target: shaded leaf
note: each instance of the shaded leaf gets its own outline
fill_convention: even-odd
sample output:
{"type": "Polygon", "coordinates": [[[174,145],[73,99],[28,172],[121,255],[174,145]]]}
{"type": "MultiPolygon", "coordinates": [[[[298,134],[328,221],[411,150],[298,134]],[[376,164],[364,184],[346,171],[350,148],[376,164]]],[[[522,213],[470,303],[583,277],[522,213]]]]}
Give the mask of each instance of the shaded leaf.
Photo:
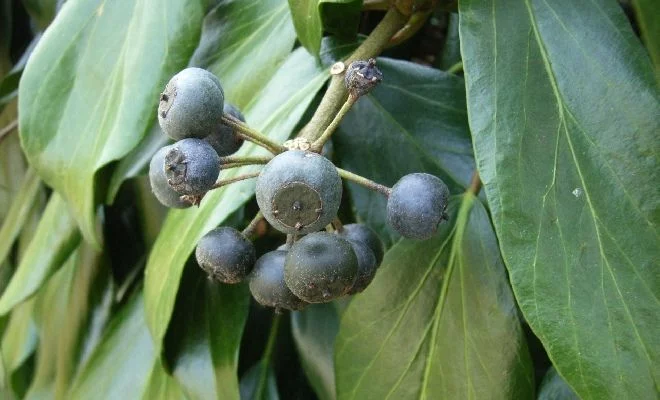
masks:
{"type": "Polygon", "coordinates": [[[0,315],[4,315],[15,306],[35,293],[57,269],[63,265],[80,242],[80,235],[63,199],[58,194],[53,193],[43,214],[36,232],[8,286],[0,298],[0,315]]]}
{"type": "Polygon", "coordinates": [[[34,322],[33,317],[34,300],[33,299],[23,303],[14,310],[9,317],[9,321],[2,337],[2,343],[1,347],[2,353],[2,361],[5,371],[5,375],[9,376],[24,363],[27,358],[34,352],[37,346],[37,328],[34,322]]]}
{"type": "Polygon", "coordinates": [[[304,372],[315,392],[320,400],[332,400],[336,398],[335,387],[334,360],[334,350],[335,338],[339,330],[339,315],[333,303],[315,304],[307,306],[304,310],[291,313],[292,332],[304,372]]]}
{"type": "Polygon", "coordinates": [[[96,203],[105,197],[95,195],[95,189],[102,193],[105,187],[95,187],[97,172],[111,161],[121,158],[140,142],[154,119],[159,92],[168,78],[185,65],[199,38],[198,27],[204,12],[204,1],[163,1],[153,0],[104,2],[100,0],[85,0],[67,3],[38,44],[26,66],[19,90],[20,130],[23,147],[30,162],[47,184],[62,194],[69,204],[86,240],[96,244],[101,243],[95,228],[96,203]]]}
{"type": "Polygon", "coordinates": [[[449,398],[472,399],[527,399],[532,397],[533,389],[531,363],[494,233],[485,209],[473,195],[469,193],[461,197],[451,199],[449,208],[450,222],[442,224],[438,235],[426,241],[402,240],[388,252],[373,282],[363,293],[356,295],[343,315],[336,344],[335,367],[338,399],[438,399],[449,398]]]}
{"type": "Polygon", "coordinates": [[[100,343],[95,349],[80,373],[73,382],[69,398],[82,399],[96,398],[100,392],[106,398],[124,398],[128,394],[134,395],[142,393],[147,389],[151,372],[154,367],[157,358],[152,341],[145,323],[144,306],[142,293],[138,293],[131,298],[113,318],[103,336],[100,343]]]}
{"type": "MultiPolygon", "coordinates": [[[[380,58],[377,63],[384,75],[384,81],[368,95],[361,98],[343,120],[339,130],[333,137],[338,160],[342,167],[383,184],[390,186],[405,174],[416,172],[426,172],[439,176],[448,184],[452,192],[461,192],[469,183],[474,167],[466,112],[464,83],[462,79],[450,74],[409,62],[380,58]]],[[[349,192],[359,219],[368,221],[370,226],[377,230],[387,245],[391,245],[399,236],[386,225],[386,199],[380,194],[349,182],[349,192]]]]}
{"type": "Polygon", "coordinates": [[[247,316],[250,296],[247,285],[226,285],[211,281],[197,265],[189,263],[184,274],[171,323],[166,338],[166,354],[174,376],[190,398],[217,398],[230,400],[239,398],[239,385],[237,372],[238,362],[238,352],[247,316]]]}
{"type": "MultiPolygon", "coordinates": [[[[254,194],[254,182],[249,180],[240,182],[212,191],[206,195],[199,208],[170,211],[159,236],[150,254],[147,265],[145,281],[145,302],[148,324],[158,346],[162,340],[171,316],[184,264],[202,236],[223,221],[254,194]]],[[[323,85],[327,78],[327,74],[304,49],[295,50],[263,89],[243,111],[250,126],[269,136],[273,140],[281,142],[288,137],[316,93],[323,85]]],[[[221,178],[229,178],[255,170],[255,166],[227,170],[221,174],[221,178]]],[[[247,155],[264,154],[264,150],[246,143],[236,155],[247,155]]]]}
{"type": "Polygon", "coordinates": [[[55,17],[56,13],[61,7],[65,0],[22,0],[22,3],[28,13],[36,25],[37,29],[42,31],[45,30],[55,17]]]}
{"type": "Polygon", "coordinates": [[[154,399],[163,400],[170,400],[187,399],[179,383],[171,376],[167,374],[167,373],[158,359],[155,363],[150,375],[148,383],[144,393],[141,399],[148,400],[154,399]]]}
{"type": "Polygon", "coordinates": [[[649,182],[660,182],[657,133],[660,129],[660,99],[650,62],[616,1],[567,2],[554,0],[500,1],[467,1],[460,2],[462,47],[467,81],[469,114],[478,165],[516,298],[529,324],[543,344],[558,371],[583,399],[617,398],[656,399],[660,380],[660,276],[657,272],[660,255],[660,195],[658,186],[649,182]]]}
{"type": "Polygon", "coordinates": [[[546,374],[541,383],[538,396],[538,400],[577,400],[580,399],[557,372],[554,367],[551,367],[546,374]]]}
{"type": "MultiPolygon", "coordinates": [[[[0,142],[0,222],[4,219],[13,202],[13,199],[21,186],[27,166],[22,153],[18,136],[15,130],[4,136],[0,142]]],[[[12,101],[5,109],[0,112],[0,129],[15,123],[17,116],[17,112],[16,101],[12,101]]]]}
{"type": "Polygon", "coordinates": [[[457,63],[461,61],[459,27],[459,17],[458,13],[450,13],[448,19],[447,33],[446,34],[445,42],[440,53],[437,57],[434,63],[434,66],[443,70],[447,70],[457,63]]]}
{"type": "Polygon", "coordinates": [[[657,3],[652,0],[632,0],[632,4],[635,10],[636,17],[641,33],[642,38],[653,62],[655,66],[656,79],[660,80],[660,9],[657,3]]]}
{"type": "MultiPolygon", "coordinates": [[[[200,43],[191,60],[191,65],[207,68],[219,77],[228,100],[242,110],[255,100],[255,96],[278,71],[278,67],[287,57],[292,50],[295,39],[295,34],[286,0],[267,0],[255,2],[247,2],[223,0],[205,17],[200,43]]],[[[253,124],[248,117],[248,123],[253,124]]]]}
{"type": "Polygon", "coordinates": [[[9,255],[12,247],[24,224],[29,217],[36,199],[40,192],[41,182],[37,174],[30,168],[23,178],[23,182],[18,190],[4,219],[0,228],[0,261],[5,260],[9,255]]]}
{"type": "Polygon", "coordinates": [[[275,376],[274,372],[271,366],[268,365],[264,366],[264,364],[260,362],[249,369],[240,380],[240,400],[279,400],[275,376]],[[263,384],[263,389],[260,396],[259,394],[259,387],[263,384]],[[265,375],[264,374],[264,367],[267,368],[265,375]]]}

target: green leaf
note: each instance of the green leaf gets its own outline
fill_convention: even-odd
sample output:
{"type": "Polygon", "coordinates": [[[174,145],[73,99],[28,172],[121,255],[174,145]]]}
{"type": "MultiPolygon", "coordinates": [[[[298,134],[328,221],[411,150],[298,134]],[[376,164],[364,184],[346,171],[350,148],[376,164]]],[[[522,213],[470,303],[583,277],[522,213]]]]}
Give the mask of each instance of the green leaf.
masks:
{"type": "Polygon", "coordinates": [[[262,383],[264,371],[264,364],[260,362],[260,363],[254,365],[245,373],[240,382],[240,400],[279,400],[279,398],[274,371],[270,365],[265,366],[267,369],[265,379],[266,379],[264,388],[259,396],[259,387],[262,383]]]}
{"type": "Polygon", "coordinates": [[[101,241],[95,228],[96,209],[105,189],[97,177],[97,172],[109,163],[122,157],[138,144],[154,120],[159,92],[169,77],[185,65],[199,38],[199,28],[204,12],[204,1],[152,0],[107,2],[99,0],[83,0],[68,2],[45,33],[28,61],[19,89],[20,131],[23,147],[30,162],[47,184],[62,194],[69,204],[86,240],[98,245],[101,241]]]}
{"type": "Polygon", "coordinates": [[[183,275],[176,305],[165,341],[166,345],[165,351],[174,376],[190,398],[201,399],[207,398],[232,399],[239,400],[239,385],[237,372],[239,346],[247,317],[250,296],[247,285],[223,285],[209,280],[203,271],[193,263],[189,263],[183,275]]]}
{"type": "Polygon", "coordinates": [[[2,222],[0,230],[0,262],[9,256],[11,249],[23,226],[29,217],[36,199],[40,192],[41,182],[38,176],[33,169],[29,169],[23,178],[23,181],[11,204],[6,216],[2,222]]]}
{"type": "MultiPolygon", "coordinates": [[[[0,221],[3,221],[13,202],[13,200],[21,186],[25,172],[27,171],[27,166],[22,153],[18,136],[14,130],[6,135],[0,142],[0,221]]],[[[11,102],[0,114],[0,127],[4,127],[14,123],[17,116],[16,102],[11,102]]]]}
{"type": "Polygon", "coordinates": [[[157,361],[157,355],[154,351],[154,346],[145,323],[143,296],[141,292],[132,297],[114,317],[104,334],[100,343],[93,352],[81,372],[74,381],[68,398],[77,399],[86,399],[97,398],[101,392],[104,398],[125,398],[127,394],[136,396],[146,390],[149,382],[150,374],[157,361]]]}
{"type": "Polygon", "coordinates": [[[8,324],[2,337],[1,354],[5,370],[5,374],[9,376],[24,363],[27,358],[34,352],[37,346],[37,328],[33,319],[34,299],[22,303],[10,315],[8,324]]]}
{"type": "Polygon", "coordinates": [[[660,205],[658,155],[660,99],[650,62],[616,1],[569,2],[553,0],[501,1],[465,1],[461,2],[461,41],[467,81],[469,113],[478,163],[511,282],[523,313],[557,369],[581,398],[655,399],[660,385],[660,300],[660,277],[658,273],[660,205]]]}
{"type": "Polygon", "coordinates": [[[312,387],[320,400],[332,400],[336,399],[335,386],[334,361],[334,351],[335,339],[339,329],[339,315],[333,303],[315,304],[307,306],[303,311],[291,312],[291,327],[294,340],[296,345],[303,369],[312,387]]]}
{"type": "Polygon", "coordinates": [[[314,56],[318,55],[321,47],[323,31],[327,31],[338,36],[343,39],[354,39],[357,33],[362,2],[361,0],[288,0],[297,36],[302,45],[314,56]]]}
{"type": "Polygon", "coordinates": [[[44,212],[36,232],[8,286],[0,298],[0,315],[6,314],[15,306],[34,294],[56,270],[62,266],[80,242],[80,234],[62,198],[58,194],[53,193],[44,212]]]}
{"type": "Polygon", "coordinates": [[[319,9],[319,4],[320,0],[288,0],[289,6],[292,16],[298,39],[305,48],[313,55],[317,55],[320,51],[323,29],[319,9]]]}
{"type": "Polygon", "coordinates": [[[35,24],[37,29],[42,31],[45,30],[55,17],[59,7],[61,7],[63,2],[60,0],[22,0],[23,5],[35,24]]]}
{"type": "Polygon", "coordinates": [[[335,35],[342,39],[351,40],[355,39],[358,29],[362,7],[363,0],[319,0],[319,7],[320,16],[323,26],[323,30],[335,35]]]}
{"type": "Polygon", "coordinates": [[[179,384],[172,376],[168,375],[158,359],[155,363],[150,375],[148,383],[144,393],[141,399],[148,400],[156,399],[161,400],[170,400],[187,399],[187,398],[179,384]]]}
{"type": "Polygon", "coordinates": [[[451,199],[449,207],[450,221],[443,224],[435,237],[425,241],[402,240],[388,252],[372,284],[362,293],[355,296],[342,317],[335,355],[338,399],[530,399],[533,393],[531,362],[495,236],[485,209],[472,194],[468,193],[461,197],[451,199]]]}
{"type": "Polygon", "coordinates": [[[447,70],[457,63],[461,61],[459,27],[459,15],[456,13],[450,13],[448,17],[448,23],[447,32],[444,44],[434,63],[434,66],[443,70],[447,70]]]}
{"type": "MultiPolygon", "coordinates": [[[[218,76],[223,85],[226,97],[232,103],[242,110],[254,101],[255,96],[273,76],[292,50],[295,40],[295,33],[286,0],[265,0],[254,2],[223,0],[205,17],[200,43],[191,60],[192,65],[206,68],[218,76]]],[[[253,123],[247,118],[248,123],[253,123]]]]}
{"type": "Polygon", "coordinates": [[[554,367],[551,367],[546,374],[541,383],[538,396],[538,400],[578,400],[579,398],[557,372],[554,367]]]}
{"type": "MultiPolygon", "coordinates": [[[[342,167],[383,184],[390,186],[397,182],[403,175],[414,172],[426,172],[439,176],[448,184],[452,192],[462,192],[468,184],[475,167],[472,152],[466,111],[464,83],[462,78],[440,71],[409,62],[380,58],[377,63],[384,75],[384,81],[368,95],[361,98],[347,115],[333,139],[338,160],[342,167]]],[[[386,198],[361,186],[349,183],[349,192],[359,219],[368,221],[369,225],[378,231],[388,246],[400,236],[387,226],[386,213],[386,198]]]]}
{"type": "Polygon", "coordinates": [[[642,38],[646,45],[649,54],[655,66],[656,79],[660,80],[660,9],[654,0],[632,0],[632,4],[635,10],[636,19],[640,29],[642,38]]]}
{"type": "MultiPolygon", "coordinates": [[[[145,285],[145,301],[147,321],[158,347],[166,331],[172,312],[184,264],[202,236],[222,222],[254,194],[254,181],[246,180],[214,190],[206,195],[199,208],[170,211],[150,254],[146,268],[145,285]]],[[[302,49],[294,51],[273,77],[243,110],[249,125],[277,141],[282,141],[287,138],[318,90],[322,87],[328,76],[326,71],[317,65],[314,59],[302,49]]],[[[221,176],[224,180],[254,170],[255,166],[226,170],[221,176]]],[[[247,142],[236,155],[247,155],[264,154],[263,150],[247,142]]]]}

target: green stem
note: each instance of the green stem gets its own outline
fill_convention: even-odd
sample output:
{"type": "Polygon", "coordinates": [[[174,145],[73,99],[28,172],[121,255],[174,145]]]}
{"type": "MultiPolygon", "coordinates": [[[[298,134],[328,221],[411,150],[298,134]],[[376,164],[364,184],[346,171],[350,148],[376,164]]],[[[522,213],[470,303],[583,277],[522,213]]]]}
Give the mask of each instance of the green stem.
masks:
{"type": "Polygon", "coordinates": [[[248,179],[255,178],[259,176],[260,172],[255,172],[257,173],[252,173],[241,175],[238,176],[233,178],[222,180],[217,181],[212,187],[211,190],[219,188],[236,182],[248,179]]]}
{"type": "Polygon", "coordinates": [[[463,63],[461,60],[450,67],[446,72],[453,74],[456,74],[463,71],[463,63]]]}
{"type": "Polygon", "coordinates": [[[263,215],[261,211],[259,211],[244,230],[242,232],[243,236],[250,239],[254,236],[257,227],[260,222],[263,218],[263,215]]]}
{"type": "Polygon", "coordinates": [[[226,164],[236,164],[238,163],[248,165],[263,164],[267,164],[273,157],[268,156],[260,157],[252,157],[230,156],[222,157],[221,156],[220,161],[221,165],[226,164]]]}
{"type": "Polygon", "coordinates": [[[265,350],[261,362],[261,374],[255,398],[258,399],[262,399],[267,381],[268,373],[268,369],[274,349],[281,317],[281,314],[276,313],[273,318],[265,350]]]}
{"type": "MultiPolygon", "coordinates": [[[[332,76],[329,86],[319,106],[308,124],[303,129],[298,136],[304,137],[313,143],[320,136],[330,124],[346,100],[348,93],[344,85],[344,75],[341,74],[332,76]]],[[[358,48],[354,52],[348,59],[344,61],[347,67],[352,61],[359,60],[364,60],[377,57],[388,44],[390,40],[406,23],[408,18],[397,10],[395,7],[391,7],[378,25],[358,48]]]]}
{"type": "Polygon", "coordinates": [[[352,106],[356,102],[358,98],[349,95],[348,98],[334,118],[330,124],[319,138],[314,141],[311,147],[311,151],[320,152],[324,144],[329,140],[331,136],[339,125],[341,121],[348,112],[352,106]]]}
{"type": "Polygon", "coordinates": [[[389,198],[392,189],[384,185],[379,184],[371,180],[340,168],[336,168],[340,176],[345,179],[359,184],[366,187],[371,190],[379,192],[389,198]]]}
{"type": "Polygon", "coordinates": [[[228,114],[223,114],[222,123],[234,129],[239,137],[253,142],[265,148],[274,154],[278,154],[288,149],[270,139],[266,136],[251,128],[239,120],[228,114]]]}

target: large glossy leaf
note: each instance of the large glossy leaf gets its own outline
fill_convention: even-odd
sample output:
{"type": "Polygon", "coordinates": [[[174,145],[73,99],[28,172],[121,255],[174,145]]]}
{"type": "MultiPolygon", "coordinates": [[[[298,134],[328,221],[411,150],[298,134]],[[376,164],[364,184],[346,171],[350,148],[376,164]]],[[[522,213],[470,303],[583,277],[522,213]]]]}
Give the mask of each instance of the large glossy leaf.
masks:
{"type": "Polygon", "coordinates": [[[339,329],[339,314],[334,303],[314,304],[307,306],[304,310],[291,313],[291,328],[303,369],[312,387],[320,400],[332,400],[336,398],[335,387],[334,360],[334,350],[335,338],[339,329]]]}
{"type": "Polygon", "coordinates": [[[101,199],[95,192],[103,193],[104,186],[97,187],[97,172],[107,164],[125,155],[140,141],[154,119],[159,92],[172,74],[185,65],[199,38],[199,28],[204,12],[204,1],[151,0],[123,1],[80,0],[67,2],[56,19],[47,30],[31,56],[24,72],[19,90],[20,130],[23,147],[31,163],[47,183],[63,195],[69,204],[86,240],[97,244],[101,241],[95,229],[96,206],[101,199]]]}
{"type": "Polygon", "coordinates": [[[450,221],[443,224],[435,237],[425,241],[402,240],[388,252],[373,282],[363,293],[356,296],[343,315],[336,345],[335,367],[338,399],[530,399],[533,392],[531,363],[495,235],[484,207],[471,193],[462,196],[452,198],[449,208],[450,221]]]}
{"type": "Polygon", "coordinates": [[[97,398],[101,392],[104,398],[111,399],[123,399],[128,395],[136,397],[147,389],[151,372],[157,359],[152,340],[145,323],[143,296],[139,293],[131,298],[114,317],[104,334],[100,343],[93,352],[81,372],[73,382],[69,397],[75,399],[84,399],[97,398]]]}
{"type": "Polygon", "coordinates": [[[250,296],[247,285],[226,285],[211,281],[201,269],[193,263],[189,263],[182,279],[176,305],[166,339],[166,354],[174,376],[190,398],[201,399],[206,398],[239,399],[239,384],[237,372],[238,362],[238,352],[247,316],[250,296]]]}
{"type": "Polygon", "coordinates": [[[73,219],[69,214],[67,206],[62,198],[58,194],[53,193],[43,214],[36,232],[8,286],[0,298],[0,315],[4,315],[16,305],[23,301],[36,292],[57,269],[61,267],[80,242],[80,234],[73,219]]]}
{"type": "MultiPolygon", "coordinates": [[[[461,192],[468,184],[474,168],[467,118],[464,83],[462,79],[450,74],[409,62],[380,58],[377,63],[384,75],[384,81],[368,95],[361,98],[345,118],[334,138],[337,157],[342,167],[391,187],[403,175],[413,172],[427,172],[442,177],[453,192],[461,192]]],[[[349,184],[349,192],[358,216],[380,232],[387,244],[392,244],[399,236],[386,226],[386,198],[379,194],[354,184],[349,184]]]]}
{"type": "Polygon", "coordinates": [[[215,8],[205,18],[200,43],[191,60],[192,65],[204,67],[216,74],[223,83],[226,98],[241,109],[253,102],[255,96],[278,70],[277,68],[287,57],[293,47],[295,34],[286,0],[267,0],[255,2],[245,1],[221,0],[215,8]]]}
{"type": "Polygon", "coordinates": [[[660,9],[654,0],[631,0],[635,10],[638,24],[644,41],[651,58],[654,62],[656,74],[656,78],[660,81],[660,9]]]}
{"type": "Polygon", "coordinates": [[[288,0],[297,36],[303,46],[313,55],[317,55],[320,51],[323,32],[327,31],[347,39],[353,39],[357,31],[362,0],[288,0]]]}
{"type": "Polygon", "coordinates": [[[544,377],[539,389],[538,400],[578,400],[579,398],[566,382],[562,378],[552,366],[544,377]]]}
{"type": "Polygon", "coordinates": [[[655,399],[660,382],[660,275],[658,271],[660,256],[660,205],[658,155],[660,100],[651,65],[616,1],[567,2],[554,0],[498,1],[461,1],[461,42],[467,80],[469,114],[478,164],[516,297],[528,322],[545,347],[556,368],[582,399],[618,398],[655,399]]]}
{"type": "MultiPolygon", "coordinates": [[[[201,237],[224,220],[254,194],[254,181],[242,181],[211,192],[206,195],[199,208],[171,211],[151,252],[147,264],[145,286],[145,302],[148,324],[158,346],[166,331],[172,312],[184,264],[201,237]]],[[[303,48],[293,52],[255,99],[243,109],[246,118],[251,126],[277,141],[282,141],[288,137],[316,93],[327,79],[327,74],[303,48]]],[[[227,178],[255,170],[255,166],[236,169],[231,169],[221,174],[221,178],[227,178]]],[[[237,155],[263,154],[263,150],[251,144],[245,144],[237,155]]]]}
{"type": "Polygon", "coordinates": [[[24,176],[22,184],[15,196],[7,213],[0,226],[0,263],[8,257],[12,247],[24,224],[28,218],[38,195],[41,186],[41,182],[34,170],[30,169],[24,176]]]}

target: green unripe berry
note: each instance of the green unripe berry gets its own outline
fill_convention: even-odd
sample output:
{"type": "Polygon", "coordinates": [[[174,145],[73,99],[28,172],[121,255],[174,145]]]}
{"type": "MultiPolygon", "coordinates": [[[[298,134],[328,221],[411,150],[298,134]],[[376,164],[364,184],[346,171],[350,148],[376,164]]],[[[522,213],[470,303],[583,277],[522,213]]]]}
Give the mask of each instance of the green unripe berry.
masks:
{"type": "Polygon", "coordinates": [[[287,251],[277,250],[265,254],[258,259],[252,272],[249,277],[249,287],[252,295],[259,304],[277,309],[299,310],[305,307],[306,303],[294,295],[286,285],[284,279],[284,267],[287,251]]]}
{"type": "Polygon", "coordinates": [[[168,183],[168,179],[165,173],[164,167],[165,159],[165,155],[172,146],[165,146],[157,151],[152,158],[149,167],[149,178],[152,191],[160,203],[170,208],[178,208],[180,209],[189,207],[193,204],[189,202],[181,199],[181,195],[173,189],[168,183]]]}
{"type": "Polygon", "coordinates": [[[165,155],[164,170],[170,186],[178,193],[188,195],[201,195],[205,193],[215,184],[220,172],[220,161],[219,157],[213,148],[205,141],[198,139],[188,138],[177,142],[170,147],[165,155]]]}
{"type": "Polygon", "coordinates": [[[358,262],[357,278],[348,292],[350,295],[362,292],[371,282],[374,278],[379,265],[373,252],[365,242],[350,240],[349,241],[356,255],[358,262]]]}
{"type": "Polygon", "coordinates": [[[224,93],[217,78],[211,73],[203,69],[190,67],[183,70],[174,76],[168,83],[160,98],[158,110],[158,119],[163,132],[173,139],[178,140],[186,138],[204,138],[221,124],[222,112],[224,104],[224,93]]]}
{"type": "Polygon", "coordinates": [[[263,168],[256,182],[256,198],[260,208],[268,222],[275,228],[287,234],[305,234],[322,229],[335,218],[341,201],[342,187],[341,179],[334,165],[324,157],[316,153],[294,150],[290,150],[276,156],[263,168]]]}
{"type": "Polygon", "coordinates": [[[378,265],[382,262],[384,254],[384,247],[383,243],[375,231],[365,224],[348,224],[343,226],[339,235],[351,241],[355,241],[364,242],[373,252],[378,265]]]}
{"type": "Polygon", "coordinates": [[[310,303],[317,303],[328,302],[344,295],[352,288],[358,273],[358,259],[350,243],[345,239],[337,235],[323,231],[309,234],[293,244],[287,255],[284,272],[285,281],[290,290],[299,298],[310,303]]]}
{"type": "Polygon", "coordinates": [[[195,254],[199,266],[213,279],[221,282],[231,284],[238,283],[245,279],[255,265],[256,255],[255,249],[251,241],[245,238],[240,232],[233,228],[229,227],[219,227],[209,232],[200,239],[197,246],[195,254]]]}
{"type": "Polygon", "coordinates": [[[393,187],[387,203],[387,213],[388,221],[392,228],[405,237],[417,239],[426,239],[434,235],[441,221],[446,218],[445,213],[450,193],[448,188],[444,182],[433,175],[422,173],[415,173],[403,176],[393,187]]]}
{"type": "MultiPolygon", "coordinates": [[[[238,151],[244,141],[244,140],[238,137],[237,136],[232,128],[224,124],[221,124],[204,139],[206,141],[215,149],[219,156],[224,157],[232,154],[238,151]]],[[[242,113],[234,106],[228,103],[225,103],[224,108],[224,113],[229,115],[245,123],[245,119],[242,113]]]]}

